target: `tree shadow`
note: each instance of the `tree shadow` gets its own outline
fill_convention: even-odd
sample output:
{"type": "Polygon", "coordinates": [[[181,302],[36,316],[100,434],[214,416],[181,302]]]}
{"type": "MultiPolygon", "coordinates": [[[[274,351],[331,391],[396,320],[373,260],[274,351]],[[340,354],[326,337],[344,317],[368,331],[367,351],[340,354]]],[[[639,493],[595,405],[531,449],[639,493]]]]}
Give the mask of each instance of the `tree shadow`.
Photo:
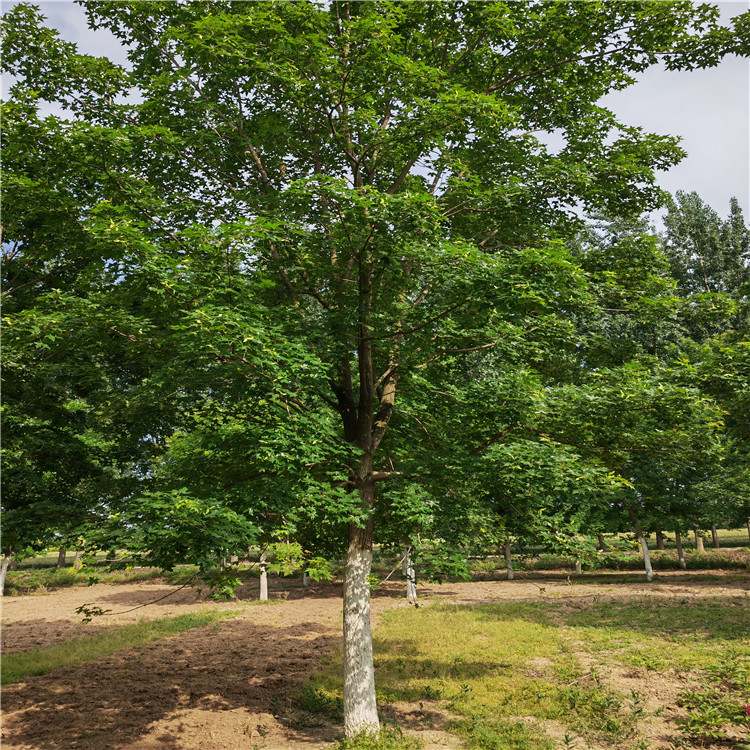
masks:
{"type": "MultiPolygon", "coordinates": [[[[155,723],[193,709],[228,711],[240,709],[249,715],[261,713],[281,716],[294,709],[290,699],[301,688],[322,655],[332,652],[337,633],[317,622],[300,622],[293,626],[268,629],[244,620],[231,620],[193,630],[132,649],[123,650],[94,661],[59,669],[43,677],[29,677],[25,683],[5,687],[3,740],[9,746],[18,745],[43,750],[69,750],[74,747],[95,750],[130,747],[151,730],[155,723]]],[[[301,739],[319,739],[317,730],[296,727],[294,733],[301,739]]],[[[168,748],[170,741],[168,733],[158,741],[168,748]]]]}
{"type": "Polygon", "coordinates": [[[573,627],[630,631],[645,636],[654,636],[666,639],[685,638],[739,640],[747,640],[750,617],[750,598],[736,596],[723,596],[700,598],[688,595],[664,597],[647,595],[626,599],[603,596],[557,596],[532,602],[528,600],[513,600],[468,606],[480,613],[482,618],[496,620],[520,619],[541,624],[563,625],[573,627]]]}

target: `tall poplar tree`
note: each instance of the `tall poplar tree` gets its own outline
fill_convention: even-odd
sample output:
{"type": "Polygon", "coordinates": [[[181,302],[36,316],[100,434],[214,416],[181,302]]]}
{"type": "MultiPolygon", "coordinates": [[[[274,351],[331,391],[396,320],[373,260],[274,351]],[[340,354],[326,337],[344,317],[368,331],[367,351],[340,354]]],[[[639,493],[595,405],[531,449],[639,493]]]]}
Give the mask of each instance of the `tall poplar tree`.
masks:
{"type": "MultiPolygon", "coordinates": [[[[92,28],[108,28],[128,47],[128,66],[80,55],[45,26],[33,6],[17,5],[6,17],[4,64],[18,78],[4,133],[25,147],[7,166],[20,186],[45,182],[70,199],[87,242],[82,246],[39,239],[34,226],[23,228],[22,253],[44,259],[50,273],[71,262],[86,270],[86,297],[72,290],[56,308],[61,320],[75,312],[82,326],[141,351],[152,364],[134,392],[160,394],[159,409],[225,410],[250,420],[268,408],[289,437],[288,460],[272,467],[248,454],[245,481],[312,475],[330,486],[331,507],[317,506],[349,526],[344,602],[344,707],[346,735],[377,729],[368,590],[375,517],[393,495],[378,488],[401,481],[414,456],[429,454],[430,436],[409,422],[409,404],[424,404],[432,389],[436,424],[458,418],[452,393],[456,358],[493,348],[510,369],[542,367],[551,352],[572,341],[571,311],[584,299],[585,277],[560,242],[577,222],[574,208],[636,214],[660,201],[652,170],[671,166],[682,156],[675,137],[656,136],[620,123],[598,102],[605,93],[631,85],[637,73],[658,62],[676,70],[715,65],[726,52],[746,52],[748,16],[722,29],[716,8],[684,2],[408,2],[217,2],[85,2],[92,28]],[[70,119],[39,118],[34,110],[41,99],[66,106],[70,119]],[[308,454],[317,425],[329,448],[320,457],[308,454]],[[535,133],[558,133],[564,146],[551,151],[535,133]]],[[[480,422],[465,426],[476,435],[476,449],[500,439],[503,429],[480,422]]],[[[309,495],[301,491],[289,501],[304,505],[309,495]]],[[[259,429],[258,446],[272,435],[259,429]]]]}

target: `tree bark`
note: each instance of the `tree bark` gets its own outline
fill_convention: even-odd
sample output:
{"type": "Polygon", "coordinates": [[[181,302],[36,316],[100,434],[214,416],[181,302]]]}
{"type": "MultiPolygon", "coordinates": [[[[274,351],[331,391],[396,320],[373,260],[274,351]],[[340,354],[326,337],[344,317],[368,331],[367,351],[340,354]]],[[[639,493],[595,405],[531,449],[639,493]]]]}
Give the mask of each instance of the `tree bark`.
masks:
{"type": "Polygon", "coordinates": [[[511,543],[510,539],[507,539],[504,548],[505,552],[505,556],[507,571],[507,580],[514,580],[514,571],[512,561],[512,552],[511,543]]]}
{"type": "Polygon", "coordinates": [[[662,531],[658,530],[656,532],[656,545],[658,550],[663,551],[665,550],[665,541],[664,536],[662,531]]]}
{"type": "Polygon", "coordinates": [[[603,534],[599,533],[597,536],[598,544],[601,551],[610,551],[610,546],[606,542],[604,538],[603,534]]]}
{"type": "Polygon", "coordinates": [[[694,531],[696,550],[701,553],[705,552],[704,542],[703,538],[698,529],[696,528],[694,531]]]}
{"type": "Polygon", "coordinates": [[[686,570],[686,561],[680,532],[676,530],[675,533],[675,543],[676,543],[679,565],[682,570],[686,570]]]}
{"type": "Polygon", "coordinates": [[[302,576],[302,585],[305,589],[310,587],[310,577],[307,571],[308,570],[304,570],[302,576]]]}
{"type": "Polygon", "coordinates": [[[266,557],[267,553],[264,549],[260,555],[260,586],[259,601],[268,601],[268,585],[267,574],[266,557]]]}
{"type": "Polygon", "coordinates": [[[0,596],[4,596],[4,587],[7,573],[11,560],[13,552],[13,546],[9,545],[5,548],[2,562],[0,565],[0,596]]]}
{"type": "Polygon", "coordinates": [[[648,544],[636,513],[632,506],[628,504],[627,509],[633,523],[637,538],[642,550],[643,555],[646,578],[649,582],[653,580],[653,572],[648,544]]]}
{"type": "Polygon", "coordinates": [[[66,559],[66,547],[59,547],[58,558],[56,565],[56,568],[59,569],[65,567],[66,559]]]}
{"type": "MultiPolygon", "coordinates": [[[[364,529],[350,523],[344,583],[344,689],[343,693],[344,713],[344,731],[346,737],[353,737],[362,732],[375,733],[380,729],[376,703],[370,615],[370,593],[369,578],[372,562],[373,523],[371,518],[364,529]]],[[[363,498],[369,506],[374,494],[373,484],[371,480],[362,489],[363,498]]]]}
{"type": "Polygon", "coordinates": [[[717,529],[716,525],[711,525],[712,541],[712,546],[717,549],[721,547],[720,546],[717,529]]]}
{"type": "Polygon", "coordinates": [[[79,548],[80,549],[76,549],[73,564],[73,568],[77,571],[81,569],[83,564],[82,561],[82,554],[83,550],[79,548]]]}
{"type": "Polygon", "coordinates": [[[582,564],[580,558],[576,558],[575,561],[575,573],[578,575],[582,574],[582,564]]]}
{"type": "Polygon", "coordinates": [[[748,536],[750,540],[750,519],[748,519],[747,524],[748,536]]]}

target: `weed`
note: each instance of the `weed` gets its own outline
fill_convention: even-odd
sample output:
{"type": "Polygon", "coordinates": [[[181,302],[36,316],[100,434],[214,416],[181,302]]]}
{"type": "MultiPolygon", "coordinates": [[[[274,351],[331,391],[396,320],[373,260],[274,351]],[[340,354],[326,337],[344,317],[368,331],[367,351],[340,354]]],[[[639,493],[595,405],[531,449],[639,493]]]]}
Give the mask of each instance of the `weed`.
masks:
{"type": "Polygon", "coordinates": [[[455,721],[450,726],[451,731],[468,741],[470,750],[553,750],[554,746],[551,740],[538,729],[522,722],[499,718],[488,715],[472,715],[468,718],[455,721]]]}
{"type": "Polygon", "coordinates": [[[630,708],[632,720],[636,721],[644,717],[645,713],[644,700],[640,693],[633,689],[630,695],[631,708],[630,708]]]}
{"type": "Polygon", "coordinates": [[[383,726],[378,733],[363,732],[355,737],[341,740],[336,750],[419,750],[423,744],[415,738],[405,737],[399,727],[387,724],[383,726]]]}
{"type": "Polygon", "coordinates": [[[308,682],[303,688],[297,699],[296,703],[300,709],[313,715],[324,715],[336,721],[341,720],[343,716],[343,702],[341,696],[328,691],[320,687],[316,687],[312,684],[308,682]]]}
{"type": "Polygon", "coordinates": [[[723,664],[706,670],[708,678],[712,685],[705,690],[683,692],[677,704],[688,709],[687,715],[677,720],[678,726],[689,738],[703,742],[714,741],[725,741],[730,739],[730,731],[741,732],[746,740],[750,740],[750,659],[737,656],[733,656],[723,664]]]}

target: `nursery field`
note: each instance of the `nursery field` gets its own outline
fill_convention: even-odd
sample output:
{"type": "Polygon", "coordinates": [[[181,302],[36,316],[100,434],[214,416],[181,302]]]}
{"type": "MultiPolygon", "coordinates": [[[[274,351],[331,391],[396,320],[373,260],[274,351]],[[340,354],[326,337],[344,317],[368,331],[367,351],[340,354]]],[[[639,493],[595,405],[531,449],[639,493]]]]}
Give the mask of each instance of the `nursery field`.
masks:
{"type": "MultiPolygon", "coordinates": [[[[387,582],[373,592],[376,677],[381,718],[392,728],[384,748],[554,749],[743,748],[750,746],[750,572],[739,570],[663,571],[648,585],[631,572],[601,571],[572,577],[568,571],[521,571],[515,581],[500,580],[500,572],[478,574],[473,582],[419,585],[420,607],[406,603],[401,582],[387,582]]],[[[234,601],[216,603],[194,589],[156,580],[76,586],[5,598],[3,605],[3,747],[30,750],[101,750],[105,748],[230,750],[255,748],[299,750],[338,746],[341,736],[341,585],[335,583],[304,588],[289,580],[274,580],[271,603],[257,604],[257,580],[241,586],[234,601]]]]}

